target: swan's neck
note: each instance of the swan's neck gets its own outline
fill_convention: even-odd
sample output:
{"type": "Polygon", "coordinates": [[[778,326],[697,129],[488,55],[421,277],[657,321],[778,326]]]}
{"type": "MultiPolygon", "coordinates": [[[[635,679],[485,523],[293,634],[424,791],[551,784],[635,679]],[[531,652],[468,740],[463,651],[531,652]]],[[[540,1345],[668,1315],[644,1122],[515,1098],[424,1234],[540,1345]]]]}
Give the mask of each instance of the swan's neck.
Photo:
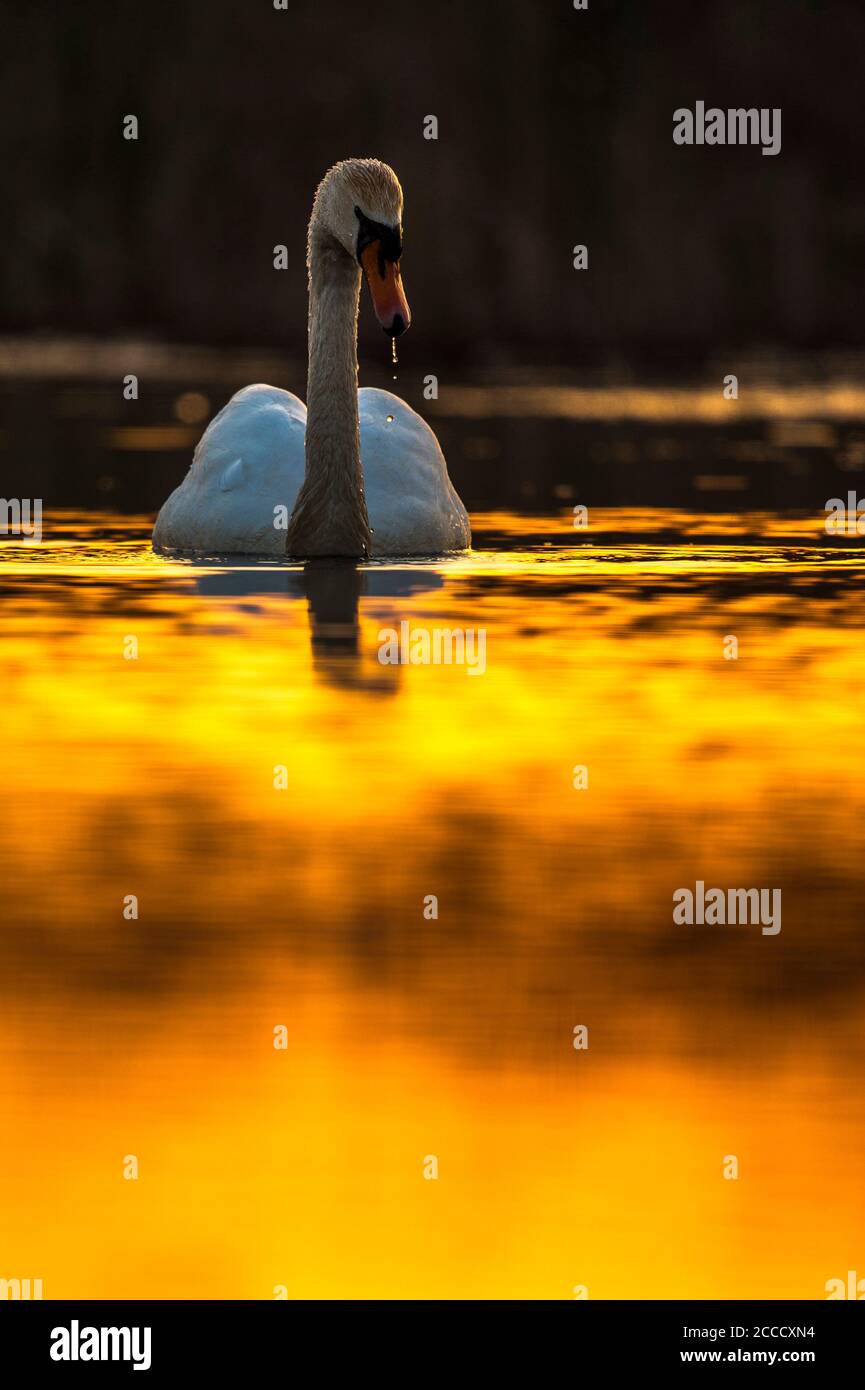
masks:
{"type": "Polygon", "coordinates": [[[357,386],[357,326],[361,271],[341,246],[311,230],[309,260],[309,350],[305,476],[287,532],[287,552],[293,556],[362,556],[368,554],[372,545],[364,493],[360,449],[357,386]]]}

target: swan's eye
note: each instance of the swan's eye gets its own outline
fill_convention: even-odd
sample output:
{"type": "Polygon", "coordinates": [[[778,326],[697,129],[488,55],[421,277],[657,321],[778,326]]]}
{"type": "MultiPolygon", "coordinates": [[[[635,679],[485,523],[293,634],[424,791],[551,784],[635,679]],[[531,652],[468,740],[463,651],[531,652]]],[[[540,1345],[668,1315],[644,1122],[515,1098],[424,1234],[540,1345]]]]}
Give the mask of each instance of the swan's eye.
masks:
{"type": "Polygon", "coordinates": [[[356,255],[359,262],[365,249],[375,242],[379,242],[380,274],[384,276],[383,262],[398,262],[402,253],[401,228],[378,222],[366,216],[357,205],[354,210],[358,220],[356,255]]]}

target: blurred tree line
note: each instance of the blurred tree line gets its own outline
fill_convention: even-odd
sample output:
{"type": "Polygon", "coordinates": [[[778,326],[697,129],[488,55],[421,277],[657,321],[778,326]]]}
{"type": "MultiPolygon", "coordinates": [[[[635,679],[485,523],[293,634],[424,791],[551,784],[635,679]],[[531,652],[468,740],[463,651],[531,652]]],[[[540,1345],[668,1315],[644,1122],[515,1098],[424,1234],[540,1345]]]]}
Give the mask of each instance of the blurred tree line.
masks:
{"type": "Polygon", "coordinates": [[[0,116],[4,193],[1,327],[6,331],[146,332],[189,341],[273,344],[302,354],[306,327],[305,228],[314,186],[329,163],[349,155],[377,155],[396,167],[406,194],[405,280],[419,335],[440,356],[473,363],[574,363],[601,355],[636,359],[717,350],[727,343],[805,348],[861,343],[861,248],[865,226],[865,189],[861,175],[861,103],[865,10],[860,0],[593,1],[581,12],[568,0],[375,0],[291,0],[283,12],[269,0],[103,0],[36,7],[2,0],[3,47],[0,116]],[[757,148],[679,148],[672,142],[672,112],[699,99],[710,105],[782,107],[782,153],[766,159],[757,148]],[[272,268],[276,243],[289,246],[289,270],[272,268]],[[122,139],[126,114],[139,117],[139,140],[122,139]],[[588,245],[588,270],[572,268],[576,243],[588,245]],[[438,116],[439,140],[423,139],[424,116],[438,116]]]}

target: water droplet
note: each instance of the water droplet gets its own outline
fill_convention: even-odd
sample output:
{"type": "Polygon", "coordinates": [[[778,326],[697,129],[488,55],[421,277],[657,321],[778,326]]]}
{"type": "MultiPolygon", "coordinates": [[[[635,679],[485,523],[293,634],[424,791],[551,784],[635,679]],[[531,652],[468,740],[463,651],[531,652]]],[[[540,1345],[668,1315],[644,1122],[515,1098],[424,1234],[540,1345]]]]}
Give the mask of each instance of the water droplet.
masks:
{"type": "Polygon", "coordinates": [[[392,423],[394,419],[394,415],[388,415],[386,418],[387,423],[392,423]]]}
{"type": "Polygon", "coordinates": [[[396,338],[394,335],[391,339],[391,360],[394,365],[398,365],[398,360],[396,342],[396,338]]]}

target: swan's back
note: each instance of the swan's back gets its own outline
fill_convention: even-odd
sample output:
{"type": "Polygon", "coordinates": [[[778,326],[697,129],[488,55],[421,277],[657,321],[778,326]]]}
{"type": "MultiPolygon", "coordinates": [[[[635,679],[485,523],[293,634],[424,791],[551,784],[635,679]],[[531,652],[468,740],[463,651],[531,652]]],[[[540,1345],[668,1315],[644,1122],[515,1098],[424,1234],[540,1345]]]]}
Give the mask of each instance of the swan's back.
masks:
{"type": "Polygon", "coordinates": [[[444,456],[434,432],[418,413],[392,393],[376,388],[363,388],[358,392],[362,459],[365,491],[373,538],[373,555],[433,555],[467,548],[472,543],[468,515],[450,480],[444,456]]]}
{"type": "Polygon", "coordinates": [[[285,507],[289,517],[303,480],[306,407],[293,393],[258,383],[238,391],[211,422],[200,439],[186,477],[163,505],[154,527],[153,540],[155,547],[222,553],[285,555],[286,528],[274,526],[277,507],[285,507]]]}
{"type": "MultiPolygon", "coordinates": [[[[280,527],[274,525],[278,507],[289,517],[303,481],[306,407],[294,394],[259,383],[237,392],[204,431],[185,479],[163,505],[153,530],[154,547],[211,554],[236,553],[284,556],[286,540],[284,518],[280,527]]],[[[399,398],[378,388],[362,388],[358,394],[364,486],[373,538],[373,555],[434,555],[469,547],[472,539],[467,514],[449,479],[445,460],[435,435],[420,415],[399,398]]]]}

